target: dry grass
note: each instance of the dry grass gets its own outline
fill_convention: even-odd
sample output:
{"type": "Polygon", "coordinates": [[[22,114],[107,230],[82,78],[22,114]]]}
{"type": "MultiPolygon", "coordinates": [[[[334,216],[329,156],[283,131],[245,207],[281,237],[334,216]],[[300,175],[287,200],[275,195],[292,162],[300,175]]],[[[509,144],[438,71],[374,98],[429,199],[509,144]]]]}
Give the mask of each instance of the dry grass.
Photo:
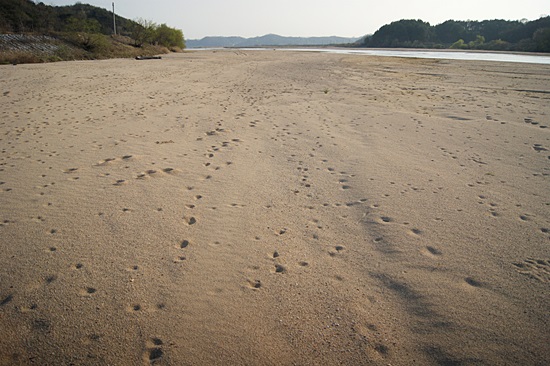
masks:
{"type": "MultiPolygon", "coordinates": [[[[147,45],[142,47],[137,47],[133,46],[133,42],[129,37],[115,36],[108,36],[97,34],[84,36],[76,34],[58,34],[56,37],[58,41],[58,48],[53,52],[45,52],[38,50],[32,50],[10,49],[6,47],[0,50],[0,64],[10,64],[39,63],[63,61],[78,60],[119,58],[133,58],[137,56],[150,56],[168,53],[172,51],[162,46],[147,45]]],[[[181,52],[181,50],[174,50],[171,52],[181,52]]]]}

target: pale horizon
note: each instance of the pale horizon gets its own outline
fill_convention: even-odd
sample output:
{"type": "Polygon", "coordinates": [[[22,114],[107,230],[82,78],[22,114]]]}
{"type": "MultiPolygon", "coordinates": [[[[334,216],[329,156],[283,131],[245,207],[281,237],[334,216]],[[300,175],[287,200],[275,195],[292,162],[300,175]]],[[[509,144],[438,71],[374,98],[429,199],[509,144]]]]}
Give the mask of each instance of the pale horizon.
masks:
{"type": "MultiPolygon", "coordinates": [[[[420,19],[434,25],[450,20],[472,20],[476,21],[496,19],[513,20],[535,20],[550,14],[550,8],[546,0],[528,0],[520,2],[490,0],[482,2],[471,0],[467,0],[442,6],[440,1],[424,0],[414,2],[398,0],[377,4],[369,4],[356,0],[322,1],[304,0],[299,2],[287,0],[256,2],[252,0],[238,0],[230,2],[219,0],[205,0],[198,3],[189,1],[161,0],[154,2],[139,0],[115,0],[115,11],[118,15],[128,19],[144,18],[159,24],[165,23],[170,26],[182,30],[186,39],[199,39],[209,36],[232,36],[249,38],[272,34],[290,37],[308,37],[331,36],[357,38],[373,33],[383,25],[403,19],[420,19]]],[[[89,0],[80,2],[112,10],[112,0],[89,0]]],[[[75,0],[49,0],[46,4],[59,6],[75,4],[75,0]]]]}

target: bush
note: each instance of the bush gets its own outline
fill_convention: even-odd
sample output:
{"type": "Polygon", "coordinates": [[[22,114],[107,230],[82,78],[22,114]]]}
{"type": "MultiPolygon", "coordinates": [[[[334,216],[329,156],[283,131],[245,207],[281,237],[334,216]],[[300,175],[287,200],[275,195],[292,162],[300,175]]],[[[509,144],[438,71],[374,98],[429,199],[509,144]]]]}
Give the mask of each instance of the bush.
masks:
{"type": "Polygon", "coordinates": [[[536,31],[533,36],[533,39],[536,44],[536,50],[540,52],[550,52],[550,28],[541,28],[536,31]]]}
{"type": "Polygon", "coordinates": [[[494,40],[490,42],[484,44],[484,48],[489,50],[493,50],[506,51],[511,49],[511,44],[508,42],[497,39],[499,40],[494,40]]]}
{"type": "Polygon", "coordinates": [[[449,47],[452,49],[468,49],[468,45],[466,44],[465,43],[463,39],[460,39],[454,43],[449,47]]]}

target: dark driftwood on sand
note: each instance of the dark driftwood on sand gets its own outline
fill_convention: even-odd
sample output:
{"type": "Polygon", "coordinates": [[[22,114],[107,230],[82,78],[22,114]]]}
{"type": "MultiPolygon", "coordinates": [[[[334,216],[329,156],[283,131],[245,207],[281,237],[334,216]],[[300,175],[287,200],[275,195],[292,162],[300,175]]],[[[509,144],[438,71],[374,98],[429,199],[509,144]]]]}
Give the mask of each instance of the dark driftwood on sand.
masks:
{"type": "Polygon", "coordinates": [[[160,56],[138,56],[137,55],[136,60],[143,60],[158,59],[162,59],[162,57],[160,56]]]}

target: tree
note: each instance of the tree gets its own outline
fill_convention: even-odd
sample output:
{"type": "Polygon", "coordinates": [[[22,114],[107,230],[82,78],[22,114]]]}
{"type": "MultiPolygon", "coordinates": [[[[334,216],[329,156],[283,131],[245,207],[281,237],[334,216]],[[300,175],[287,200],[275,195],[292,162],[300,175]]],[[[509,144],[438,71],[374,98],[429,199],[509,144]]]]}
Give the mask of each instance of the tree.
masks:
{"type": "Polygon", "coordinates": [[[430,41],[432,37],[432,33],[430,24],[421,20],[401,20],[383,26],[377,31],[373,35],[369,41],[372,47],[386,47],[390,46],[395,47],[410,45],[415,41],[417,41],[421,43],[430,41]]]}
{"type": "Polygon", "coordinates": [[[80,17],[72,17],[67,20],[66,31],[72,33],[72,41],[80,45],[85,49],[89,51],[97,51],[100,49],[107,47],[106,41],[100,32],[101,28],[101,24],[95,19],[88,19],[80,17]]]}
{"type": "Polygon", "coordinates": [[[437,41],[448,44],[452,43],[458,39],[463,39],[467,33],[467,31],[463,22],[451,20],[446,21],[446,22],[439,24],[434,27],[434,33],[437,41]]]}
{"type": "Polygon", "coordinates": [[[154,41],[160,45],[168,48],[173,47],[185,48],[183,33],[181,30],[169,27],[165,24],[162,24],[155,28],[154,37],[154,41]]]}
{"type": "Polygon", "coordinates": [[[550,28],[541,28],[536,31],[533,36],[533,40],[535,41],[536,45],[536,51],[543,52],[550,52],[550,28]]]}
{"type": "Polygon", "coordinates": [[[154,37],[155,30],[156,28],[156,24],[150,20],[146,20],[142,18],[137,18],[131,26],[130,32],[130,36],[134,39],[135,46],[140,47],[147,43],[151,43],[154,37]]]}
{"type": "Polygon", "coordinates": [[[89,19],[78,17],[72,17],[68,19],[65,27],[66,31],[71,32],[95,33],[99,33],[101,28],[101,24],[95,19],[89,19]]]}
{"type": "Polygon", "coordinates": [[[468,45],[470,49],[477,49],[482,47],[485,42],[485,37],[480,35],[477,35],[475,41],[471,41],[468,45]]]}
{"type": "Polygon", "coordinates": [[[466,45],[463,39],[460,39],[454,43],[449,47],[452,49],[467,49],[468,47],[467,43],[466,45]]]}

